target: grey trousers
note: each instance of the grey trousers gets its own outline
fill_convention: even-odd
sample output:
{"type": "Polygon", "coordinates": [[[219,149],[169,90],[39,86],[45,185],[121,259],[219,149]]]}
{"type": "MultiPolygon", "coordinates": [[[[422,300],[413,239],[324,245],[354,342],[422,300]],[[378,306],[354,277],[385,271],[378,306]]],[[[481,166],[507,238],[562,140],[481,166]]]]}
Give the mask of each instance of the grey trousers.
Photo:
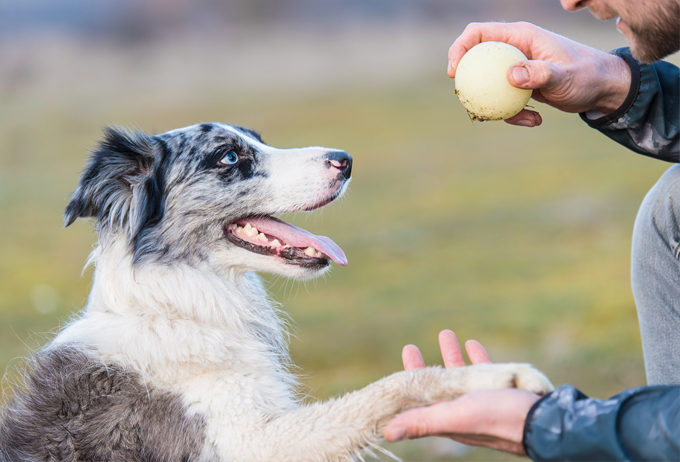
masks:
{"type": "Polygon", "coordinates": [[[680,385],[680,163],[668,169],[646,196],[638,213],[633,234],[631,279],[640,325],[647,380],[649,385],[680,385]]]}

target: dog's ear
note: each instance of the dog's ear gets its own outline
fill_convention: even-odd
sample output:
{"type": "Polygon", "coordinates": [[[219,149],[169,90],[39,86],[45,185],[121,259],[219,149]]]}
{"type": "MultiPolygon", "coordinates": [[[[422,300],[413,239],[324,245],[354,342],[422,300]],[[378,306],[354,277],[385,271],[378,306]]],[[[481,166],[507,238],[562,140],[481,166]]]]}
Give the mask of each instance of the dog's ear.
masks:
{"type": "Polygon", "coordinates": [[[134,239],[142,227],[161,212],[159,182],[154,173],[154,164],[156,144],[150,136],[140,132],[130,133],[122,129],[105,127],[103,139],[96,150],[91,153],[89,160],[71,200],[67,206],[64,215],[65,226],[69,226],[78,218],[93,217],[97,219],[99,227],[108,225],[121,227],[127,231],[130,239],[134,239]]]}

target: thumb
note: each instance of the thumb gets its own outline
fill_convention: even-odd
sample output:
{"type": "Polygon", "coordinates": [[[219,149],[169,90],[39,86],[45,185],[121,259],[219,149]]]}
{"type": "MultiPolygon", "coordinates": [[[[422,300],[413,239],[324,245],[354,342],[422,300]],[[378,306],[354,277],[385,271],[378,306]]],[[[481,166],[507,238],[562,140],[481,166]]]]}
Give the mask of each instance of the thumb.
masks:
{"type": "Polygon", "coordinates": [[[441,402],[431,406],[412,409],[401,414],[394,418],[386,427],[384,431],[385,439],[390,442],[395,442],[407,438],[411,439],[438,434],[440,432],[445,432],[450,426],[451,413],[449,410],[453,402],[441,402]]]}
{"type": "Polygon", "coordinates": [[[535,60],[530,60],[516,63],[508,69],[507,77],[510,84],[518,88],[527,89],[547,89],[557,85],[561,74],[553,64],[545,61],[535,60]]]}
{"type": "Polygon", "coordinates": [[[395,442],[400,441],[406,438],[417,438],[431,435],[430,422],[428,414],[429,408],[421,408],[408,411],[392,420],[384,430],[384,437],[389,442],[395,442]]]}

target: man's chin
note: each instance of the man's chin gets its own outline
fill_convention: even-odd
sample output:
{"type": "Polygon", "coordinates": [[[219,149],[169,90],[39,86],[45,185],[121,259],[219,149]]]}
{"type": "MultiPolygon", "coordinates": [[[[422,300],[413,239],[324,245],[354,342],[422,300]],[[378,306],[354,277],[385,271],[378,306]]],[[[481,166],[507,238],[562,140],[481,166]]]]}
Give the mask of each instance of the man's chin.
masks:
{"type": "Polygon", "coordinates": [[[627,36],[630,44],[630,50],[633,57],[641,63],[648,64],[659,61],[672,54],[678,51],[680,47],[680,40],[676,37],[669,37],[665,39],[647,40],[632,33],[631,36],[627,36]]]}
{"type": "Polygon", "coordinates": [[[658,61],[680,50],[680,20],[680,5],[674,0],[666,2],[658,2],[666,7],[654,12],[649,12],[645,17],[640,14],[636,16],[629,11],[622,11],[621,18],[617,19],[617,28],[629,41],[631,53],[635,59],[643,63],[650,63],[658,61]]]}

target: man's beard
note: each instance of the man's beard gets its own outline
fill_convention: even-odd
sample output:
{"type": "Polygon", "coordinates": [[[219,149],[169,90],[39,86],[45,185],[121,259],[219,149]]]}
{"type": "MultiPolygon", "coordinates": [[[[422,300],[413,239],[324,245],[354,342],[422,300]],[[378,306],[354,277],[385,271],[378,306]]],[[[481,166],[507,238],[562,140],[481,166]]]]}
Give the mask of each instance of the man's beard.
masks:
{"type": "Polygon", "coordinates": [[[610,19],[619,16],[630,30],[631,37],[628,37],[632,54],[639,62],[648,63],[658,61],[680,49],[680,0],[649,0],[641,2],[637,5],[623,4],[620,11],[615,11],[608,3],[589,4],[588,8],[593,15],[599,19],[610,19]]]}
{"type": "Polygon", "coordinates": [[[658,61],[675,52],[680,49],[680,10],[675,3],[675,11],[667,12],[667,15],[658,18],[659,22],[643,27],[628,24],[634,36],[631,41],[631,53],[639,62],[648,63],[658,61]]]}

